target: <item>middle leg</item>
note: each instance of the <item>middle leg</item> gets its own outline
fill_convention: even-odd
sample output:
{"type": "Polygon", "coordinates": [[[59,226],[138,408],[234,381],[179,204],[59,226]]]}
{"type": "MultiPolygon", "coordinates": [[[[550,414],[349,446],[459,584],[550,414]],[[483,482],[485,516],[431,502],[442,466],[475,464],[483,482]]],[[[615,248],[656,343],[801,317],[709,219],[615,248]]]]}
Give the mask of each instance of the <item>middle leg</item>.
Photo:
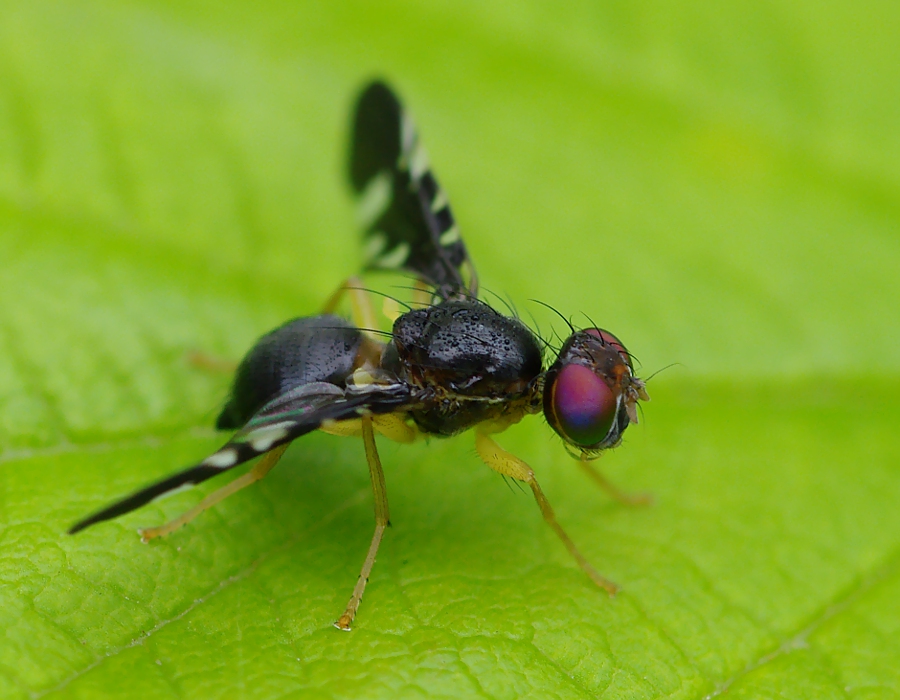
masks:
{"type": "Polygon", "coordinates": [[[385,530],[389,523],[389,511],[384,476],[374,437],[372,416],[364,416],[362,420],[362,433],[374,496],[375,514],[375,531],[357,582],[344,612],[334,624],[338,629],[349,631],[358,609],[385,530]]]}

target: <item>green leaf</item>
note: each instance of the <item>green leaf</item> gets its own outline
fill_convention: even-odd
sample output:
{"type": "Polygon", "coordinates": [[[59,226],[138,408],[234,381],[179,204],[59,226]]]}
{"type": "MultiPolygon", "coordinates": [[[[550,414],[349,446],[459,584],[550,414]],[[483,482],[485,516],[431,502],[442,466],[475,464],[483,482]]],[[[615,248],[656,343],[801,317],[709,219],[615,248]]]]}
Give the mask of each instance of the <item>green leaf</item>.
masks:
{"type": "Polygon", "coordinates": [[[705,698],[900,698],[900,442],[899,314],[900,55],[897,5],[602,3],[292,3],[37,1],[4,3],[0,25],[0,662],[0,697],[416,697],[705,698]],[[656,497],[651,508],[625,508],[591,487],[545,424],[532,417],[500,437],[502,444],[533,465],[561,521],[592,563],[624,588],[614,600],[594,588],[542,521],[534,503],[479,464],[469,436],[411,446],[381,445],[393,518],[352,634],[330,627],[348,599],[372,532],[371,494],[360,442],[318,434],[299,440],[268,479],[222,503],[167,539],[143,546],[133,530],[175,516],[219,484],[186,492],[68,538],[71,522],[120,495],[204,457],[223,441],[209,427],[227,392],[228,377],[194,368],[184,358],[193,349],[237,360],[259,335],[291,316],[313,313],[360,261],[351,207],[342,182],[349,105],[361,83],[374,74],[394,81],[412,109],[487,289],[509,297],[549,335],[554,316],[525,300],[534,298],[614,330],[641,359],[643,375],[678,362],[651,381],[644,419],[600,464],[615,483],[656,497]]]}

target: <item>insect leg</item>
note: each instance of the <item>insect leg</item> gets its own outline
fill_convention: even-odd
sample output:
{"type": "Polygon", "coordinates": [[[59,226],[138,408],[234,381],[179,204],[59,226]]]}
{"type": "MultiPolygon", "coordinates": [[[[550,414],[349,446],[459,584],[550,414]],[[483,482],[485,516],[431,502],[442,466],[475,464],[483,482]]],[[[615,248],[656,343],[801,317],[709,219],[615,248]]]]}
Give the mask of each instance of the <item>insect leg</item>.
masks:
{"type": "Polygon", "coordinates": [[[330,421],[323,423],[319,430],[327,434],[343,437],[357,437],[362,435],[362,419],[349,419],[341,421],[330,421]]]}
{"type": "Polygon", "coordinates": [[[238,363],[232,360],[219,357],[212,354],[197,350],[193,350],[185,353],[185,358],[190,365],[196,368],[212,373],[220,374],[223,373],[232,373],[237,369],[238,363]]]}
{"type": "MultiPolygon", "coordinates": [[[[395,442],[407,444],[415,441],[419,435],[418,431],[404,420],[400,415],[392,413],[371,416],[373,427],[378,433],[395,442]]],[[[325,423],[320,428],[321,432],[342,437],[357,437],[362,435],[362,419],[350,419],[342,421],[325,423]]]]}
{"type": "Polygon", "coordinates": [[[362,288],[362,281],[356,276],[349,278],[333,293],[324,306],[323,313],[328,314],[333,313],[345,293],[349,292],[351,304],[353,322],[360,328],[367,329],[378,329],[377,317],[368,292],[362,288]]]}
{"type": "Polygon", "coordinates": [[[385,437],[395,442],[406,444],[412,443],[418,438],[420,434],[416,428],[405,421],[402,414],[392,413],[386,413],[373,416],[373,420],[374,428],[385,437]]]}
{"type": "Polygon", "coordinates": [[[492,438],[482,431],[476,429],[476,450],[485,464],[502,475],[508,476],[525,483],[531,488],[545,520],[556,533],[570,553],[595,584],[604,589],[612,596],[617,592],[618,586],[598,573],[586,560],[557,521],[553,510],[536,480],[533,470],[523,461],[501,448],[492,438]]]}
{"type": "Polygon", "coordinates": [[[371,417],[367,416],[362,418],[362,432],[374,495],[375,515],[375,531],[359,577],[345,611],[333,625],[339,629],[349,631],[358,609],[385,529],[389,524],[389,510],[384,477],[374,438],[374,431],[371,417]]]}
{"type": "Polygon", "coordinates": [[[588,475],[592,479],[605,491],[614,499],[626,505],[633,506],[643,506],[652,504],[653,498],[651,494],[645,493],[630,493],[620,490],[616,485],[611,482],[587,460],[582,458],[578,460],[581,467],[588,475]]]}
{"type": "Polygon", "coordinates": [[[416,279],[413,292],[413,299],[415,304],[424,307],[431,306],[434,293],[433,289],[420,279],[416,279]]]}
{"type": "Polygon", "coordinates": [[[180,516],[160,526],[151,528],[144,528],[139,531],[143,542],[148,542],[153,539],[165,536],[189,522],[201,513],[234,493],[265,477],[270,470],[274,467],[289,445],[284,443],[263,455],[250,471],[207,496],[198,504],[180,516]]]}

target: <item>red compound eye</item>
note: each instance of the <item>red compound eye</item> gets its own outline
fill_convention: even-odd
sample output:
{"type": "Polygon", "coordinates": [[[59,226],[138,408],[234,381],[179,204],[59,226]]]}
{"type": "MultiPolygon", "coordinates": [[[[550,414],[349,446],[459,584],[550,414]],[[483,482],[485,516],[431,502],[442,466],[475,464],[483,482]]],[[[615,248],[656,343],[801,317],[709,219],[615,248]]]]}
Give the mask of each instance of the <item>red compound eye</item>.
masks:
{"type": "Polygon", "coordinates": [[[545,414],[552,428],[567,441],[577,446],[587,448],[597,445],[606,438],[617,414],[617,399],[613,391],[599,375],[586,366],[579,364],[566,364],[550,380],[549,386],[545,388],[544,401],[545,414]]]}

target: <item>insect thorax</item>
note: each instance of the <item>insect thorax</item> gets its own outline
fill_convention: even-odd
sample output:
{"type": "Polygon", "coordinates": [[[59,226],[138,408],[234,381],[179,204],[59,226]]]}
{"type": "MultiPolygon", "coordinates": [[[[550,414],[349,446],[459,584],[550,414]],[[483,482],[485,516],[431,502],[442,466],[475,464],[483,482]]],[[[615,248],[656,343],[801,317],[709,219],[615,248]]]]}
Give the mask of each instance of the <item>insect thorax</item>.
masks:
{"type": "Polygon", "coordinates": [[[527,412],[534,401],[535,381],[542,372],[541,349],[533,333],[517,319],[502,315],[486,304],[475,300],[450,300],[427,308],[414,310],[398,318],[393,327],[393,340],[384,356],[383,367],[394,372],[414,389],[418,405],[410,414],[422,432],[449,436],[486,421],[515,421],[527,412]]]}

